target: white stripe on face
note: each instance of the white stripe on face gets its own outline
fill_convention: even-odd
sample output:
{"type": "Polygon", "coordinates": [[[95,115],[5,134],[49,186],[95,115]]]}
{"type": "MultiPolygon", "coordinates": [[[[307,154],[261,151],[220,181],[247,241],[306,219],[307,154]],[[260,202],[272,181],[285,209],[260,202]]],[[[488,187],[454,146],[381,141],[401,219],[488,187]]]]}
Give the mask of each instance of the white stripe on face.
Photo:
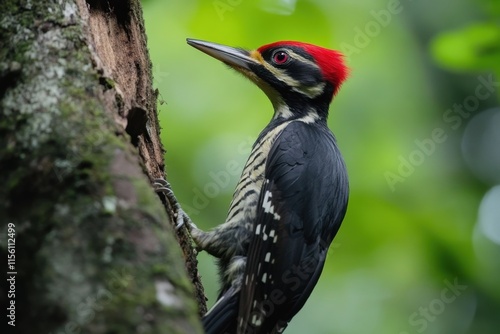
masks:
{"type": "MultiPolygon", "coordinates": [[[[275,78],[283,82],[288,86],[294,91],[298,93],[302,94],[312,99],[320,95],[323,91],[325,87],[326,83],[324,82],[320,82],[313,86],[307,86],[303,84],[299,81],[287,74],[286,69],[276,67],[262,59],[261,63],[275,78]]],[[[286,50],[290,57],[306,65],[316,69],[320,71],[319,66],[314,62],[310,60],[291,50],[286,50]]]]}

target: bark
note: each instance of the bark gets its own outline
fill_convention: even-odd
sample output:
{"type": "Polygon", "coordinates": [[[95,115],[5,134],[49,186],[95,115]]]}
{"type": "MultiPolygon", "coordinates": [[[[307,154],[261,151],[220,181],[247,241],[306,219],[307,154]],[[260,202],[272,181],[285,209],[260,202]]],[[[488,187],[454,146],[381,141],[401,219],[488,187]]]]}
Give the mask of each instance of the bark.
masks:
{"type": "Polygon", "coordinates": [[[0,219],[1,225],[0,256],[6,267],[8,254],[15,254],[15,260],[7,270],[15,280],[0,297],[3,309],[15,301],[15,329],[2,320],[2,326],[20,333],[202,333],[198,315],[205,312],[205,298],[196,268],[196,259],[188,236],[182,228],[177,233],[171,225],[174,218],[172,207],[163,196],[161,202],[151,186],[151,180],[164,176],[163,148],[160,142],[155,93],[152,87],[152,76],[140,3],[136,0],[73,0],[29,1],[1,0],[0,5],[0,219]],[[16,245],[7,242],[7,234],[13,231],[16,245]],[[13,289],[16,297],[10,298],[7,293],[13,289]]]}

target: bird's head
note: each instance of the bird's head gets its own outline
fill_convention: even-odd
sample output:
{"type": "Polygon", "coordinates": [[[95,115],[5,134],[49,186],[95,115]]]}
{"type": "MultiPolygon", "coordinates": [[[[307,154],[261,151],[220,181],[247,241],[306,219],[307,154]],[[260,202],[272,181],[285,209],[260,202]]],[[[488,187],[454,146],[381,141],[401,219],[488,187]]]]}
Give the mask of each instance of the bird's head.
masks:
{"type": "Polygon", "coordinates": [[[291,118],[300,116],[313,111],[320,117],[326,119],[330,102],[348,76],[348,69],[344,63],[342,53],[310,44],[292,41],[283,41],[265,45],[255,50],[250,51],[209,42],[191,39],[187,39],[188,44],[225,63],[246,76],[260,87],[270,99],[275,109],[275,117],[291,118]]]}

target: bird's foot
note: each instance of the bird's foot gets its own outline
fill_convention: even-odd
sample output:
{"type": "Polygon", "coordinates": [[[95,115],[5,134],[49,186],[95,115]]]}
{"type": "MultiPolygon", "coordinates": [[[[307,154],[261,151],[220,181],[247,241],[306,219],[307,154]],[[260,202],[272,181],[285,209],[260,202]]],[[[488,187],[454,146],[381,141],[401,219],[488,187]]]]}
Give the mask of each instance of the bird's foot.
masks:
{"type": "Polygon", "coordinates": [[[174,211],[174,215],[176,219],[175,227],[177,230],[183,226],[185,226],[190,230],[194,228],[197,228],[190,218],[181,207],[176,197],[175,196],[170,184],[168,181],[162,178],[154,179],[153,186],[156,192],[163,193],[166,197],[174,211]]]}

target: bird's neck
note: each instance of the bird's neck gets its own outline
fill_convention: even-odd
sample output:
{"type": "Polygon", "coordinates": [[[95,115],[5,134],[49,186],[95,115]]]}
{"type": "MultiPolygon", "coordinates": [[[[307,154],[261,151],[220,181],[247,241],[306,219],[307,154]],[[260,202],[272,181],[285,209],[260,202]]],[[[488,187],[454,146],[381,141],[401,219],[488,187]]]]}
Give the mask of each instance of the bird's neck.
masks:
{"type": "Polygon", "coordinates": [[[287,120],[302,119],[305,123],[322,122],[326,122],[328,115],[328,104],[324,105],[320,105],[304,103],[298,103],[290,105],[282,102],[277,103],[273,103],[274,111],[273,120],[287,120]]]}

